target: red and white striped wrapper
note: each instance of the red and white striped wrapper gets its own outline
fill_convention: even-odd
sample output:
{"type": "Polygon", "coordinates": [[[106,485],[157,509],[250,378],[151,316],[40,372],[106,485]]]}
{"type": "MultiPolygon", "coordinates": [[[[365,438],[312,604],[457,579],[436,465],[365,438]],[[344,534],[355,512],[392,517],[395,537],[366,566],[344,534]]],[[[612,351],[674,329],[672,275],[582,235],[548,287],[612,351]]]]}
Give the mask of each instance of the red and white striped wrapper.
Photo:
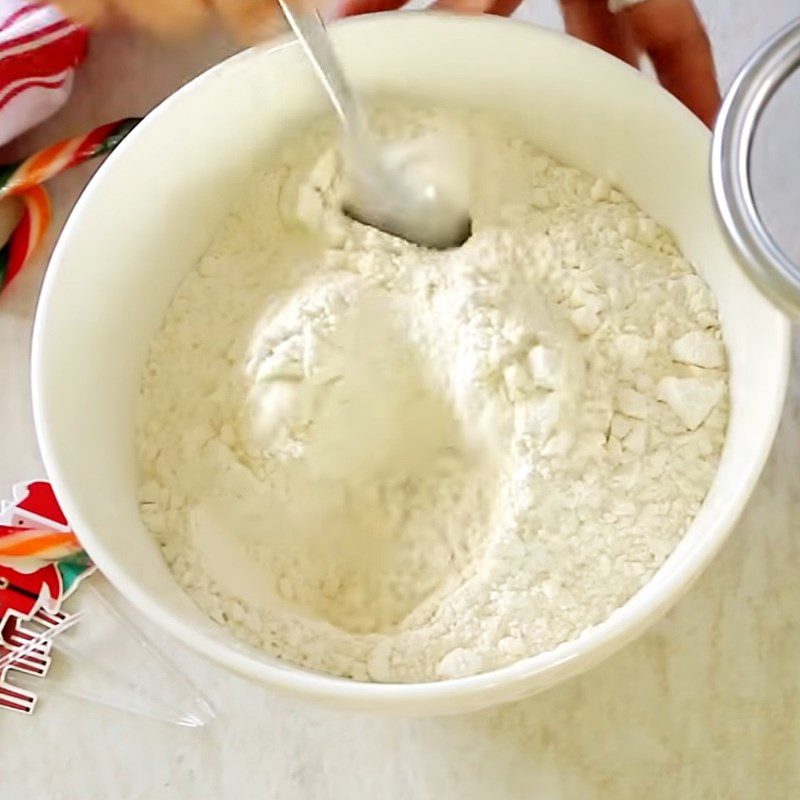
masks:
{"type": "Polygon", "coordinates": [[[87,51],[88,35],[84,28],[67,19],[54,7],[20,0],[0,0],[0,146],[18,135],[41,122],[55,112],[66,102],[72,88],[75,68],[84,60],[87,51]]]}

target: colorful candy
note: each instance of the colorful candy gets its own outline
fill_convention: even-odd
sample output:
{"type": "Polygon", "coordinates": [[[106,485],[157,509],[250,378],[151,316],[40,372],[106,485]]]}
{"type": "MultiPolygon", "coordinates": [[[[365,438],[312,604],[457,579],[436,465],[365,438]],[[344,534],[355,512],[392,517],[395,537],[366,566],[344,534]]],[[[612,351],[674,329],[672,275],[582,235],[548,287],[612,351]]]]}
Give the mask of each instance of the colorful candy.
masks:
{"type": "Polygon", "coordinates": [[[13,559],[35,559],[43,561],[54,561],[79,552],[83,549],[73,531],[61,531],[5,525],[0,525],[0,562],[13,559]]]}
{"type": "Polygon", "coordinates": [[[0,198],[21,193],[48,180],[58,174],[91,159],[111,152],[139,122],[139,118],[129,118],[101,126],[86,135],[65,140],[42,150],[20,162],[0,168],[0,198]]]}
{"type": "Polygon", "coordinates": [[[27,262],[46,234],[51,217],[50,203],[47,193],[38,185],[69,168],[79,165],[87,160],[110,153],[139,122],[139,118],[129,118],[98,127],[86,135],[66,140],[45,149],[20,162],[0,168],[0,199],[17,196],[25,206],[21,218],[10,238],[0,249],[0,292],[13,279],[27,262]]]}
{"type": "Polygon", "coordinates": [[[19,195],[24,207],[22,217],[8,240],[0,249],[0,291],[17,275],[46,235],[51,217],[51,207],[48,193],[40,186],[34,186],[19,195]]]}

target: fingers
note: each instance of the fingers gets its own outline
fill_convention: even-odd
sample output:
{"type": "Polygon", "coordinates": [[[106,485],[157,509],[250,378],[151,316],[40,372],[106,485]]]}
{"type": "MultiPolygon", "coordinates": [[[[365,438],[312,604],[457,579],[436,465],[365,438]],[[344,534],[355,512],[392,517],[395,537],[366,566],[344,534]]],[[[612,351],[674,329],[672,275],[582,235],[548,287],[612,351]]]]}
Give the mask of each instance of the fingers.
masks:
{"type": "Polygon", "coordinates": [[[624,17],[609,12],[606,0],[560,0],[566,32],[588,43],[600,48],[634,66],[638,66],[638,52],[633,37],[624,17]]]}
{"type": "MultiPolygon", "coordinates": [[[[337,16],[349,16],[393,10],[399,9],[405,5],[406,0],[344,0],[339,6],[337,16]]],[[[496,3],[492,0],[437,0],[429,7],[436,10],[443,10],[469,14],[493,13],[504,14],[506,12],[493,10],[496,3]]],[[[499,0],[499,2],[510,6],[513,2],[510,14],[523,0],[499,0]]]]}
{"type": "Polygon", "coordinates": [[[283,28],[283,20],[276,3],[265,0],[212,0],[212,4],[227,25],[241,41],[252,44],[263,41],[283,28]]]}
{"type": "Polygon", "coordinates": [[[648,0],[623,11],[620,15],[627,23],[637,43],[648,55],[662,85],[679,99],[710,127],[713,123],[721,102],[710,43],[700,18],[691,0],[648,0]]]}
{"type": "MultiPolygon", "coordinates": [[[[523,0],[469,0],[436,0],[430,7],[436,10],[443,10],[469,14],[494,13],[492,14],[509,15],[523,0]],[[510,11],[495,10],[495,6],[508,7],[510,11]]],[[[337,10],[336,16],[349,16],[393,10],[399,9],[405,5],[406,0],[343,0],[337,10]]]]}
{"type": "Polygon", "coordinates": [[[122,18],[130,21],[135,26],[159,35],[171,36],[194,32],[202,25],[206,17],[207,7],[204,0],[163,0],[154,8],[153,0],[114,0],[106,4],[115,9],[122,18]]]}
{"type": "Polygon", "coordinates": [[[487,11],[487,13],[498,16],[511,16],[523,2],[523,0],[496,0],[487,11]]]}
{"type": "Polygon", "coordinates": [[[337,7],[335,16],[339,17],[381,12],[383,11],[396,10],[404,5],[405,0],[344,0],[337,7]]]}
{"type": "MultiPolygon", "coordinates": [[[[679,99],[708,125],[712,125],[720,104],[720,97],[709,40],[692,0],[649,0],[635,5],[615,15],[608,12],[606,0],[560,0],[567,32],[603,49],[633,65],[637,65],[639,53],[644,51],[650,59],[662,85],[679,99]]],[[[513,0],[497,0],[508,3],[513,0]]]]}
{"type": "Polygon", "coordinates": [[[151,0],[57,0],[59,6],[66,15],[84,24],[95,26],[113,17],[118,17],[139,28],[155,34],[171,36],[195,32],[206,20],[209,12],[213,8],[242,42],[251,43],[262,41],[282,27],[282,20],[276,3],[265,0],[161,0],[156,4],[151,0]]]}
{"type": "Polygon", "coordinates": [[[493,0],[435,0],[431,8],[437,10],[442,10],[474,15],[488,12],[493,7],[493,0]]]}
{"type": "Polygon", "coordinates": [[[107,16],[107,4],[106,0],[59,0],[55,4],[65,16],[81,24],[89,26],[94,26],[103,22],[107,16]]]}

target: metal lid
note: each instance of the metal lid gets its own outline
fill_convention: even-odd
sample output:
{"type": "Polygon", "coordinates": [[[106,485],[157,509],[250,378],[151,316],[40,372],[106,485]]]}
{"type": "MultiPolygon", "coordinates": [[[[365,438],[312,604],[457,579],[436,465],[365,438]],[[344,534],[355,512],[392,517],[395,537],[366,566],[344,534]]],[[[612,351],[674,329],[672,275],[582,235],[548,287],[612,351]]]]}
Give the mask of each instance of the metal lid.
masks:
{"type": "Polygon", "coordinates": [[[723,103],[714,132],[711,164],[713,193],[719,216],[729,242],[750,278],[768,298],[793,318],[800,319],[800,267],[788,257],[765,227],[754,201],[750,174],[753,137],[766,105],[784,82],[800,65],[800,18],[777,33],[752,56],[740,71],[723,103]]]}

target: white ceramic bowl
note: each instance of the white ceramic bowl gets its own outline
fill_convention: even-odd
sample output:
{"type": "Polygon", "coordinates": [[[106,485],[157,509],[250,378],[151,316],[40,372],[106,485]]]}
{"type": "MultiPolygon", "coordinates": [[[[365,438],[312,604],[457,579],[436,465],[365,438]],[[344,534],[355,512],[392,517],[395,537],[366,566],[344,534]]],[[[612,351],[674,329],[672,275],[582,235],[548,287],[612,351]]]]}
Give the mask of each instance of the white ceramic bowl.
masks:
{"type": "Polygon", "coordinates": [[[146,350],[178,283],[197,260],[243,185],[286,130],[325,109],[325,102],[297,45],[246,52],[209,71],[167,100],[140,125],[102,167],[78,203],[55,250],[43,288],[33,339],[33,395],[37,430],[46,468],[66,513],[100,569],[143,614],[213,661],[262,683],[343,708],[414,714],[461,712],[520,698],[588,669],[642,632],[687,590],[726,539],[752,491],[771,446],[782,407],[788,368],[788,322],[749,285],[726,251],[715,220],[707,177],[709,133],[668,94],[606,54],[558,34],[493,17],[465,18],[409,13],[362,18],[334,26],[333,35],[349,76],[361,90],[390,92],[436,103],[458,103],[513,112],[533,140],[564,161],[612,180],[669,229],[717,295],[730,359],[732,404],[728,437],[716,479],[701,512],[674,553],[650,583],[605,622],[555,650],[478,677],[415,685],[366,684],[317,674],[278,661],[239,642],[200,613],[176,584],[137,511],[133,416],[138,381],[146,350]]]}

